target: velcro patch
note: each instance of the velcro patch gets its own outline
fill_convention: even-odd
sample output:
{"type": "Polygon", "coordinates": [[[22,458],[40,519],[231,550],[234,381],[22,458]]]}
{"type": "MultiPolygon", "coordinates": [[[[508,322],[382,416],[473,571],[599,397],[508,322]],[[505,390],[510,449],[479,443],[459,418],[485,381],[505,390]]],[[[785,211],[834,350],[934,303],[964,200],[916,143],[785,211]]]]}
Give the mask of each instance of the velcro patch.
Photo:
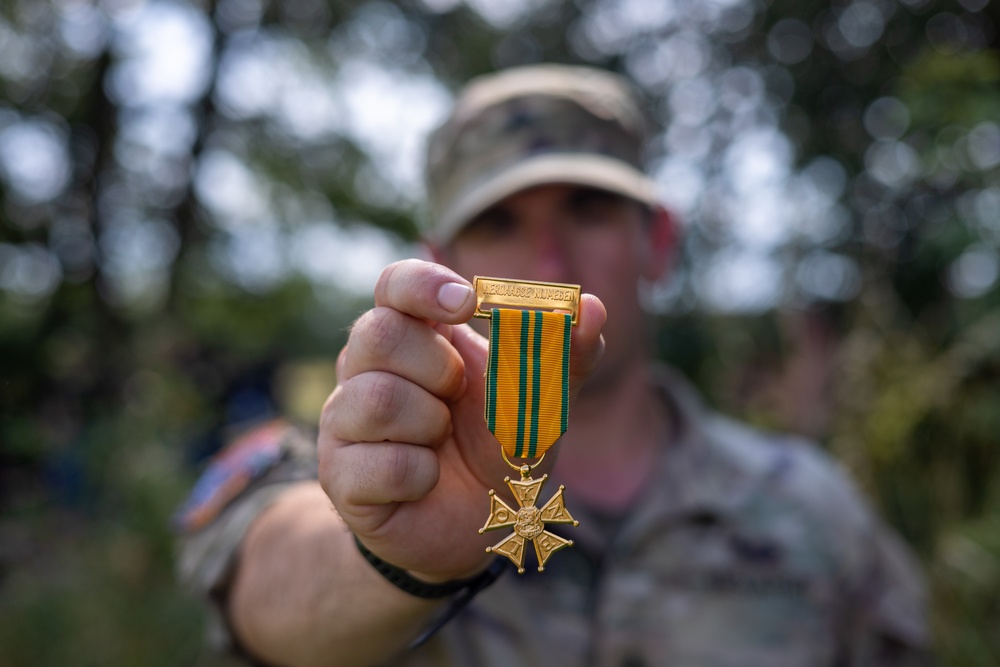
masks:
{"type": "Polygon", "coordinates": [[[289,425],[281,419],[271,421],[251,429],[228,445],[213,458],[197,482],[188,498],[174,517],[175,526],[184,532],[194,532],[206,526],[237,496],[253,482],[274,466],[283,456],[283,440],[289,425]]]}

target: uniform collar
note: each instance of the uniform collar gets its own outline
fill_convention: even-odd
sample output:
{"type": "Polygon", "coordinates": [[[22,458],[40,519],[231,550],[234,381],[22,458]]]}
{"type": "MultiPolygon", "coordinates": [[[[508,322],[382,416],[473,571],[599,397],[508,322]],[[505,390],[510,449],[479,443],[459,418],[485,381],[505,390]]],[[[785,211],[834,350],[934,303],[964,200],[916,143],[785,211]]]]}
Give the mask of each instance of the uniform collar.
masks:
{"type": "Polygon", "coordinates": [[[572,509],[581,523],[572,536],[583,548],[600,552],[613,548],[631,549],[635,544],[657,533],[660,529],[685,522],[706,524],[725,523],[758,490],[762,477],[773,464],[747,458],[736,448],[728,447],[725,431],[736,426],[707,408],[697,391],[676,370],[658,364],[651,374],[655,387],[669,415],[670,428],[661,448],[656,473],[652,475],[632,506],[615,526],[613,517],[601,517],[599,509],[572,509]]]}

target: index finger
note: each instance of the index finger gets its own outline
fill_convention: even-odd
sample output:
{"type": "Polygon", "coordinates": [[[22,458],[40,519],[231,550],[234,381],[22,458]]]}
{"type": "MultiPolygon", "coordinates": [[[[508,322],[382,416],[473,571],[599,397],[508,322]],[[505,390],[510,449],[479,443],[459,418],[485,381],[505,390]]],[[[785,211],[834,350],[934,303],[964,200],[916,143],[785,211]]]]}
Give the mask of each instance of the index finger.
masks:
{"type": "Polygon", "coordinates": [[[476,298],[472,287],[468,281],[444,266],[416,259],[406,259],[387,266],[380,275],[375,287],[374,297],[376,306],[386,306],[415,317],[441,323],[454,324],[467,322],[475,311],[476,298]]]}

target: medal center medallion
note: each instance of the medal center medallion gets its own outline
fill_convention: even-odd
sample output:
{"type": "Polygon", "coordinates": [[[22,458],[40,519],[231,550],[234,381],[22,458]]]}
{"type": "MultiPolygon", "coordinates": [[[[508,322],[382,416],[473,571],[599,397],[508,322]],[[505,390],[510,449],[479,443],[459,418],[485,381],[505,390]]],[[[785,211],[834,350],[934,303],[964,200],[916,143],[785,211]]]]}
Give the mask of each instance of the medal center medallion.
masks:
{"type": "Polygon", "coordinates": [[[530,506],[518,509],[516,523],[513,529],[517,534],[526,539],[532,540],[544,531],[544,527],[541,518],[540,512],[535,506],[530,506]]]}

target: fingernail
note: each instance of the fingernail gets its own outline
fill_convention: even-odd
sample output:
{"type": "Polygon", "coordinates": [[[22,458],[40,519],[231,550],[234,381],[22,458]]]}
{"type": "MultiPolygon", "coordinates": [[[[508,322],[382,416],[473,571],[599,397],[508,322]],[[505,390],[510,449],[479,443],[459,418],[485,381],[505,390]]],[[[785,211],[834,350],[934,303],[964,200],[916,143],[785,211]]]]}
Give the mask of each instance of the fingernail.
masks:
{"type": "Polygon", "coordinates": [[[470,287],[456,283],[446,283],[440,287],[437,297],[440,305],[449,312],[454,313],[461,309],[472,295],[472,290],[470,287]]]}

